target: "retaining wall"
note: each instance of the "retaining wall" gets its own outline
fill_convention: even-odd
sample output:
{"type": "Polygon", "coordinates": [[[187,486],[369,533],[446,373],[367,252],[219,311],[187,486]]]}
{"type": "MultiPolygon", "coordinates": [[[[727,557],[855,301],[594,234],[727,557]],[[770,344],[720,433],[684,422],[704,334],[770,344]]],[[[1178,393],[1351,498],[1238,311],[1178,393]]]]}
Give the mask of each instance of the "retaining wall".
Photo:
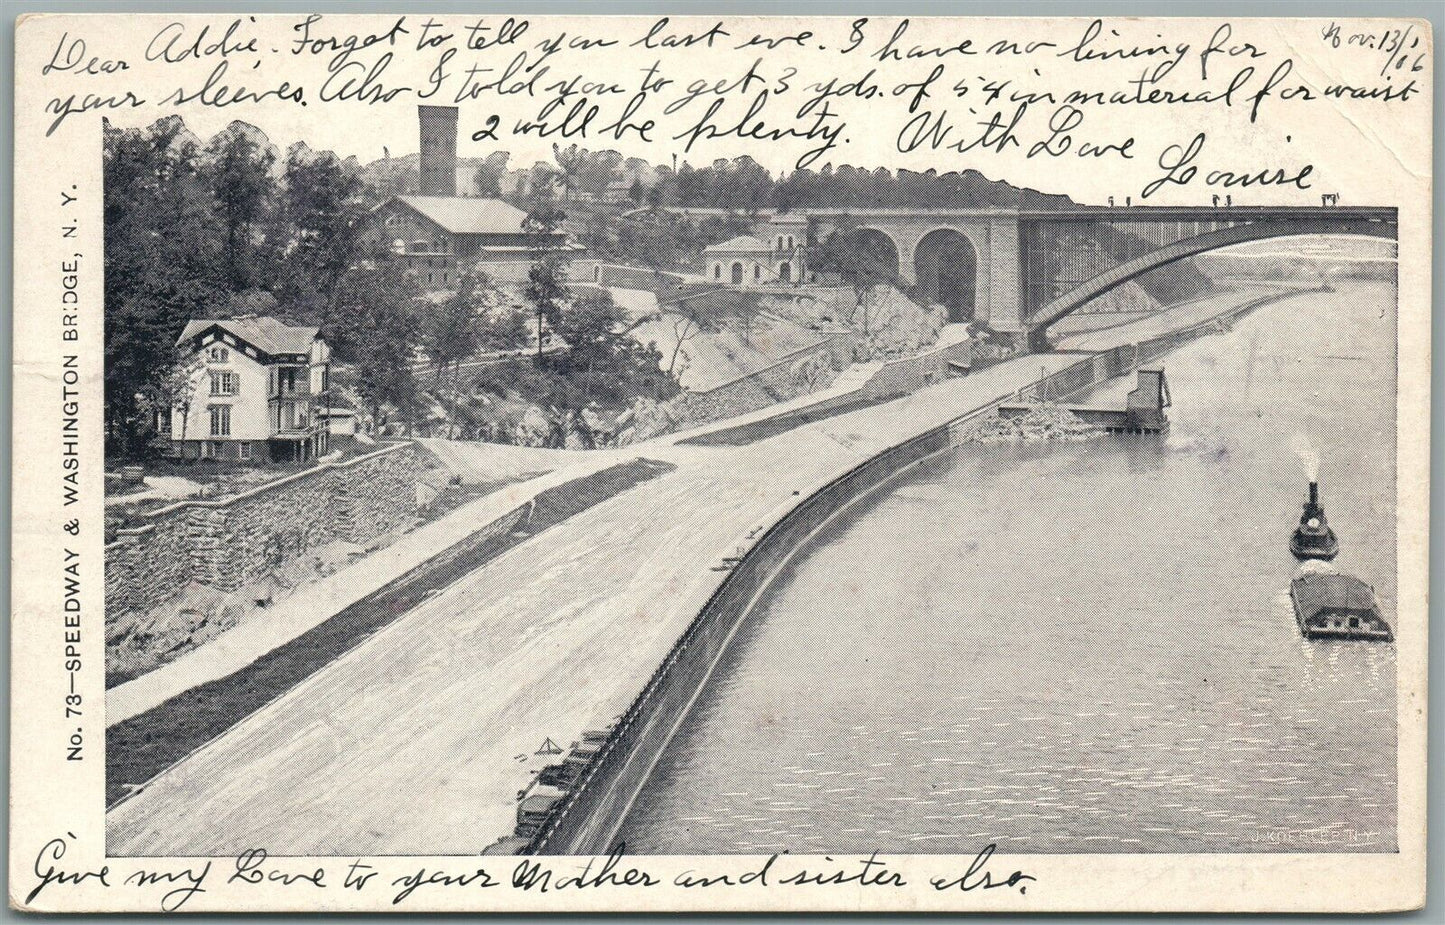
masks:
{"type": "Polygon", "coordinates": [[[736,631],[743,625],[757,596],[812,533],[849,504],[912,465],[961,442],[968,421],[993,411],[1001,402],[1026,397],[1060,400],[1158,358],[1187,341],[1221,330],[1249,310],[1279,296],[1273,295],[1234,309],[1219,318],[1162,337],[1087,356],[1017,392],[999,396],[980,408],[896,445],[840,475],[796,505],[758,539],[718,587],[615,726],[599,752],[570,793],[562,800],[524,850],[529,854],[605,855],[655,764],[695,702],[736,631]]]}
{"type": "Polygon", "coordinates": [[[683,419],[692,427],[745,414],[816,391],[829,385],[851,356],[853,339],[851,334],[836,334],[786,355],[767,367],[721,384],[708,390],[685,393],[682,404],[683,419]]]}
{"type": "Polygon", "coordinates": [[[573,274],[581,281],[591,281],[606,286],[652,291],[661,294],[680,290],[689,285],[681,275],[671,272],[607,263],[594,263],[573,274]]]}
{"type": "Polygon", "coordinates": [[[258,579],[310,549],[339,539],[359,544],[403,525],[416,511],[416,484],[424,466],[416,444],[397,443],[360,458],[317,466],[224,500],[186,500],[140,516],[148,522],[139,527],[118,529],[116,541],[105,546],[106,623],[125,613],[146,612],[167,601],[193,582],[229,592],[258,579]]]}
{"type": "Polygon", "coordinates": [[[905,467],[949,447],[949,427],[937,427],[864,462],[805,499],[756,541],[695,617],[623,716],[583,777],[529,845],[528,853],[567,854],[603,854],[655,763],[707,681],[733,635],[746,616],[755,597],[810,534],[851,501],[905,467]]]}
{"type": "Polygon", "coordinates": [[[949,363],[956,363],[967,367],[971,361],[971,342],[964,340],[914,356],[888,361],[862,386],[861,393],[864,398],[870,400],[881,399],[914,392],[933,382],[942,380],[950,374],[949,363]]]}

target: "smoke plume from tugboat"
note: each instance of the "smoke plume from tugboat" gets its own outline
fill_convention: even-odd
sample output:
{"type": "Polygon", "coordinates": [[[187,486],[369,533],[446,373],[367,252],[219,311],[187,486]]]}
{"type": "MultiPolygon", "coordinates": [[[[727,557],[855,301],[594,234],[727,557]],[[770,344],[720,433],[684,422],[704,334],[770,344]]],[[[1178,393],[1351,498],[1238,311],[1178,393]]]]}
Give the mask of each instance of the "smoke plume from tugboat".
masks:
{"type": "Polygon", "coordinates": [[[1318,482],[1320,467],[1320,455],[1307,436],[1302,433],[1297,432],[1292,441],[1292,448],[1301,461],[1308,481],[1314,486],[1318,482]]]}

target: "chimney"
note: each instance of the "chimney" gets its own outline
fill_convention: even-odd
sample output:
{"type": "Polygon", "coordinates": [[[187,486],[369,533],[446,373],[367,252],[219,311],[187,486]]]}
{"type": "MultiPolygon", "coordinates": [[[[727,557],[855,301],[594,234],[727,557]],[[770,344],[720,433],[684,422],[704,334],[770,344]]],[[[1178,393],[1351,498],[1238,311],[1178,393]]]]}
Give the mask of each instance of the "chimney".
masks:
{"type": "Polygon", "coordinates": [[[427,106],[422,104],[418,109],[420,133],[420,161],[419,194],[425,196],[444,196],[451,197],[456,195],[456,174],[458,107],[427,106]]]}
{"type": "Polygon", "coordinates": [[[1309,502],[1311,506],[1318,506],[1318,485],[1316,481],[1310,481],[1309,486],[1309,502]]]}

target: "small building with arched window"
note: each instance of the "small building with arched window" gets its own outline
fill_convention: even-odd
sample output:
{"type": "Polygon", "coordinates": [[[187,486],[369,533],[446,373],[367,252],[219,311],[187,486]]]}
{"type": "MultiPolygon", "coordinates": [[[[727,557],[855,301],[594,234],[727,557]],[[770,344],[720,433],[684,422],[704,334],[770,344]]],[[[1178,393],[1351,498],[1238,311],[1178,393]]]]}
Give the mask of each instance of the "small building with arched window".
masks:
{"type": "Polygon", "coordinates": [[[703,252],[703,272],[708,282],[719,285],[747,288],[797,285],[803,278],[800,245],[795,237],[791,243],[785,233],[778,242],[745,235],[705,248],[703,252]]]}

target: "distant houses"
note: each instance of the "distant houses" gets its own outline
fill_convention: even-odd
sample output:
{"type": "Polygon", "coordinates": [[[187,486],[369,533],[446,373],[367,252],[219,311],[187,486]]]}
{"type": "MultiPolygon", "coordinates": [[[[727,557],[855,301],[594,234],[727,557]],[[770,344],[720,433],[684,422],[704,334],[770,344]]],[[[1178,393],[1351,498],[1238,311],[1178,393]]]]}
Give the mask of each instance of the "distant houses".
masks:
{"type": "Polygon", "coordinates": [[[316,327],[292,327],[273,317],[248,315],[225,320],[193,320],[187,323],[176,345],[183,356],[175,373],[170,413],[160,415],[159,431],[169,439],[174,453],[182,458],[250,462],[307,460],[329,452],[328,406],[330,349],[316,327]]]}

